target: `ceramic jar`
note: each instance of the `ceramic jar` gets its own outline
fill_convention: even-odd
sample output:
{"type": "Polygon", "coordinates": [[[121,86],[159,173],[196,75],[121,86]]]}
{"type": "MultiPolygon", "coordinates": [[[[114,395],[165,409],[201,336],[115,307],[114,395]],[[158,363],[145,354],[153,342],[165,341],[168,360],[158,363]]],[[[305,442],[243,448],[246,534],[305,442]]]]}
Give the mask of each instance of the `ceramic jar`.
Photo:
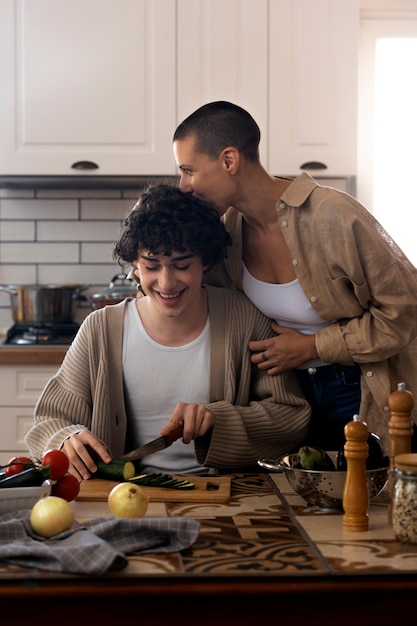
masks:
{"type": "Polygon", "coordinates": [[[402,543],[417,544],[417,454],[413,453],[409,454],[402,454],[395,456],[392,472],[393,487],[392,496],[392,522],[393,530],[397,539],[402,543]]]}

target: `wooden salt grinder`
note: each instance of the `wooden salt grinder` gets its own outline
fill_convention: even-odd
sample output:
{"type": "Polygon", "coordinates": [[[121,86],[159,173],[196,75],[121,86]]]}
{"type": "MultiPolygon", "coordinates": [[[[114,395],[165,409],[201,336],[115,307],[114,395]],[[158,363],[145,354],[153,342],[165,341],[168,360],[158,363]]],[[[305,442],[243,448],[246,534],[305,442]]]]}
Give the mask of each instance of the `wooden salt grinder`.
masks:
{"type": "Polygon", "coordinates": [[[414,398],[412,393],[406,389],[405,383],[402,382],[397,385],[397,390],[392,393],[388,400],[388,404],[391,414],[388,431],[390,439],[390,464],[388,476],[388,486],[387,486],[389,498],[388,513],[388,521],[391,522],[392,518],[392,510],[391,506],[392,500],[393,482],[391,477],[394,464],[394,457],[400,454],[409,454],[411,451],[411,439],[413,432],[413,423],[411,413],[414,406],[414,398]]]}
{"type": "Polygon", "coordinates": [[[369,496],[366,475],[366,460],[368,456],[369,449],[367,443],[368,431],[366,424],[361,421],[358,415],[353,415],[353,421],[347,423],[344,430],[346,441],[344,449],[347,465],[347,472],[345,485],[343,495],[343,508],[344,512],[343,521],[343,530],[352,531],[364,531],[368,530],[369,524],[368,512],[369,506],[369,496]]]}
{"type": "Polygon", "coordinates": [[[390,450],[390,459],[392,463],[395,456],[402,454],[407,454],[411,452],[411,439],[413,432],[413,423],[411,413],[414,406],[414,399],[412,393],[406,389],[405,383],[402,382],[397,385],[397,390],[392,393],[387,401],[391,412],[391,416],[389,422],[390,450]]]}

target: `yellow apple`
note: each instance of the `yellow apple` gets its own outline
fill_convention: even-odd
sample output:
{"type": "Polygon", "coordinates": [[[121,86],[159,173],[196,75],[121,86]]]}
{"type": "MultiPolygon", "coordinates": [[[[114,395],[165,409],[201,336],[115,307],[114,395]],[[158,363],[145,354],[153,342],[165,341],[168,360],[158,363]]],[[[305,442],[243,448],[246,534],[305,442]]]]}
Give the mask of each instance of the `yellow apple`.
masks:
{"type": "Polygon", "coordinates": [[[114,487],[109,494],[108,499],[108,504],[111,511],[115,517],[122,518],[138,518],[142,517],[146,514],[148,507],[148,497],[144,489],[139,486],[132,483],[125,482],[121,482],[114,487]]]}
{"type": "Polygon", "coordinates": [[[38,535],[49,538],[61,533],[71,528],[74,520],[74,512],[70,504],[65,500],[56,496],[47,496],[41,498],[32,508],[30,516],[30,522],[33,529],[38,535]]]}

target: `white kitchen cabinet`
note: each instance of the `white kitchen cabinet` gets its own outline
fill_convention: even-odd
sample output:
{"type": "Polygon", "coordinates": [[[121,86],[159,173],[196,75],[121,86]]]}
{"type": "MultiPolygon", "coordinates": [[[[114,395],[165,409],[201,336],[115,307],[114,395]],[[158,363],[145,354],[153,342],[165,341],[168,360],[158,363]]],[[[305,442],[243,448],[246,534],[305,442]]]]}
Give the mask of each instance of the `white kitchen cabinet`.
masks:
{"type": "Polygon", "coordinates": [[[177,63],[178,123],[200,106],[211,101],[226,100],[242,106],[252,114],[261,128],[262,135],[260,149],[263,162],[267,160],[268,129],[268,0],[177,0],[178,8],[177,63]]]}
{"type": "Polygon", "coordinates": [[[175,124],[175,2],[170,0],[0,0],[0,73],[1,81],[0,104],[0,175],[122,175],[175,174],[171,140],[175,124]]]}
{"type": "Polygon", "coordinates": [[[271,174],[292,175],[300,173],[304,164],[310,163],[305,169],[314,175],[330,177],[351,176],[356,174],[356,158],[357,64],[359,21],[359,0],[228,0],[178,0],[178,112],[180,121],[202,104],[215,100],[229,100],[247,109],[255,118],[261,129],[260,153],[262,162],[271,174]],[[326,167],[315,169],[311,164],[323,163],[326,167]]]}
{"type": "Polygon", "coordinates": [[[327,169],[306,169],[314,175],[335,177],[356,175],[357,75],[359,0],[162,0],[2,0],[0,4],[0,176],[127,176],[172,175],[177,173],[172,152],[172,136],[177,124],[202,104],[215,100],[229,100],[248,109],[261,128],[260,152],[263,165],[273,174],[297,175],[305,163],[323,163],[327,169]],[[75,169],[76,164],[96,165],[98,169],[75,169]]]}
{"type": "Polygon", "coordinates": [[[268,168],[271,173],[295,175],[305,169],[313,175],[332,176],[356,175],[357,149],[357,95],[359,20],[359,0],[269,0],[270,9],[269,30],[269,151],[268,168]],[[315,169],[313,164],[324,164],[326,168],[315,169]]]}
{"type": "Polygon", "coordinates": [[[24,436],[33,424],[34,407],[47,381],[56,373],[58,366],[49,365],[6,365],[0,364],[0,464],[6,463],[12,457],[27,452],[24,440],[24,436]]]}

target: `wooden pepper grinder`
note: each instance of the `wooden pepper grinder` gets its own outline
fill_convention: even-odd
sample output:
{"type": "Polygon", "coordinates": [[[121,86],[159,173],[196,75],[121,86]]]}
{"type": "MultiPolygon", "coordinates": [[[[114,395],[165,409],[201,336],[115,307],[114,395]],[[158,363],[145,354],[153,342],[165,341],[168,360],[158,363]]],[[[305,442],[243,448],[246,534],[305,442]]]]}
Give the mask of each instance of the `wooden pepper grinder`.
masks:
{"type": "Polygon", "coordinates": [[[402,382],[397,385],[397,390],[392,393],[387,401],[391,412],[391,416],[389,422],[390,450],[390,460],[393,461],[394,457],[400,454],[409,454],[411,451],[411,439],[413,432],[413,423],[411,415],[414,404],[414,398],[412,393],[406,389],[405,383],[402,382]]]}
{"type": "Polygon", "coordinates": [[[390,463],[388,475],[388,483],[387,488],[389,497],[388,512],[388,522],[392,523],[392,506],[393,486],[392,473],[394,465],[394,458],[401,454],[407,454],[411,453],[411,439],[413,432],[413,421],[411,415],[414,404],[414,398],[412,393],[406,389],[406,384],[402,382],[397,385],[397,390],[392,393],[387,401],[391,412],[388,428],[390,440],[390,463]]]}
{"type": "Polygon", "coordinates": [[[366,461],[369,451],[368,442],[367,444],[368,430],[366,424],[361,421],[358,415],[353,415],[353,421],[347,423],[344,430],[346,441],[344,448],[345,456],[347,464],[347,473],[343,496],[343,508],[344,512],[343,521],[343,529],[349,531],[363,531],[368,530],[369,524],[368,512],[369,506],[369,496],[366,475],[366,461]]]}

